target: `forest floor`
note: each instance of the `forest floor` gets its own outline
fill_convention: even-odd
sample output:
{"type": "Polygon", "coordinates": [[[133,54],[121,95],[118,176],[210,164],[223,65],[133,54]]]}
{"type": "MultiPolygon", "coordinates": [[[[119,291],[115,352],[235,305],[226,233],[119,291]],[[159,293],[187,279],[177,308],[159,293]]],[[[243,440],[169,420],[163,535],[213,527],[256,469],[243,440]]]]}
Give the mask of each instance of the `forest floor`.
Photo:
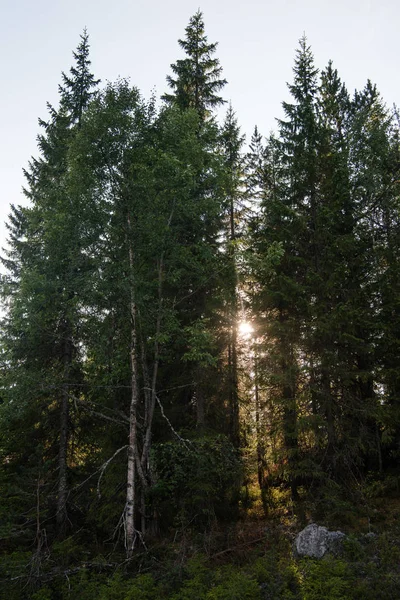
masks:
{"type": "Polygon", "coordinates": [[[289,501],[288,492],[276,492],[270,499],[270,509],[266,517],[256,486],[247,489],[239,517],[234,523],[213,524],[200,534],[189,527],[180,527],[140,550],[128,562],[122,555],[101,553],[85,562],[81,538],[68,538],[53,549],[40,566],[42,574],[40,579],[28,578],[22,589],[18,582],[3,587],[4,599],[11,600],[275,600],[400,600],[400,500],[399,479],[393,477],[360,489],[358,501],[340,500],[333,494],[317,502],[303,501],[295,506],[289,501]],[[293,553],[293,542],[298,532],[311,521],[335,530],[342,530],[347,536],[340,556],[327,555],[322,559],[296,558],[293,553]]]}

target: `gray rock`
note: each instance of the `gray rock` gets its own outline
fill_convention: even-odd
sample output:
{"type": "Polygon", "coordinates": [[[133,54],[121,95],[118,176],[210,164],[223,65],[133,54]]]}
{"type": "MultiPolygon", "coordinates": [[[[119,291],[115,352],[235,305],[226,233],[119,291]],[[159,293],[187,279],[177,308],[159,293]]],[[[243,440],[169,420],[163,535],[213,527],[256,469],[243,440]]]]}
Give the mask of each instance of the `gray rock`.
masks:
{"type": "Polygon", "coordinates": [[[314,524],[310,524],[297,535],[294,544],[294,552],[299,557],[304,557],[321,558],[327,553],[331,553],[336,555],[340,553],[344,539],[346,538],[345,534],[339,531],[331,532],[325,527],[314,524]]]}
{"type": "Polygon", "coordinates": [[[336,556],[341,554],[343,549],[343,543],[347,536],[342,532],[338,531],[330,532],[328,530],[328,552],[336,556]]]}

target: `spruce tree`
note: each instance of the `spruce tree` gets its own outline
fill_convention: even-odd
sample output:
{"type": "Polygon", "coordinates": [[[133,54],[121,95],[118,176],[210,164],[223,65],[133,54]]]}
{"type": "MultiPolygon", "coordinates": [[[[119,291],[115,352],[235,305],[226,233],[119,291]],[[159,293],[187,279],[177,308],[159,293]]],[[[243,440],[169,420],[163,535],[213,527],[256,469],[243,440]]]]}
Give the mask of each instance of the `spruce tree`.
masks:
{"type": "Polygon", "coordinates": [[[238,308],[239,280],[238,241],[241,235],[239,223],[243,223],[243,192],[242,188],[243,168],[243,160],[241,152],[244,142],[244,137],[241,133],[234,111],[230,105],[221,132],[221,142],[224,164],[225,180],[224,184],[225,206],[227,224],[225,234],[227,242],[227,259],[229,263],[227,268],[229,275],[226,279],[227,296],[228,354],[228,386],[230,413],[230,433],[233,443],[238,447],[240,443],[239,385],[238,376],[238,326],[239,312],[238,308]]]}
{"type": "MultiPolygon", "coordinates": [[[[188,227],[186,244],[196,246],[201,236],[203,241],[213,253],[213,266],[209,262],[210,275],[197,285],[195,294],[189,292],[186,307],[189,327],[195,326],[210,333],[210,326],[216,317],[222,301],[221,294],[221,281],[219,275],[225,267],[223,258],[218,251],[220,244],[219,236],[223,228],[223,191],[222,186],[223,168],[218,146],[219,142],[219,132],[213,114],[214,109],[225,102],[217,93],[226,85],[226,80],[221,78],[222,68],[214,55],[218,44],[209,44],[205,33],[202,13],[198,11],[190,20],[186,30],[186,40],[179,40],[180,45],[186,54],[186,58],[171,65],[175,78],[168,75],[167,80],[173,92],[162,96],[169,106],[174,106],[182,111],[194,111],[198,116],[198,136],[204,152],[202,163],[198,163],[194,174],[195,182],[193,196],[199,206],[209,207],[203,216],[202,233],[197,229],[191,231],[188,227]]],[[[186,367],[192,369],[192,379],[197,382],[194,387],[194,403],[196,407],[196,418],[198,431],[204,429],[207,415],[206,398],[218,395],[218,386],[209,384],[216,376],[206,375],[212,366],[201,361],[191,360],[186,367]]]]}
{"type": "Polygon", "coordinates": [[[390,260],[396,255],[396,237],[391,234],[396,229],[398,164],[396,159],[398,148],[392,116],[384,105],[375,86],[368,81],[362,92],[356,92],[352,101],[352,119],[351,128],[352,150],[349,163],[351,171],[356,217],[355,231],[362,250],[363,261],[358,260],[357,283],[359,292],[354,321],[354,334],[359,343],[353,348],[353,362],[357,364],[358,372],[353,382],[354,400],[358,410],[346,415],[348,429],[362,473],[368,468],[379,469],[383,468],[382,443],[382,420],[388,398],[380,382],[381,373],[378,368],[389,347],[394,351],[393,339],[386,327],[384,314],[388,315],[384,307],[392,306],[391,318],[394,332],[396,328],[395,290],[397,289],[395,261],[390,260]],[[385,279],[393,274],[391,294],[394,304],[389,301],[385,279]]]}
{"type": "Polygon", "coordinates": [[[62,104],[69,112],[72,124],[76,124],[80,126],[82,118],[83,112],[88,105],[94,94],[92,89],[97,87],[101,80],[96,80],[90,69],[91,62],[89,59],[89,38],[86,27],[81,36],[81,41],[73,55],[76,64],[70,68],[70,76],[67,76],[63,71],[62,76],[63,85],[59,86],[59,90],[62,104]]]}
{"type": "Polygon", "coordinates": [[[285,251],[269,290],[270,314],[274,316],[269,325],[271,330],[269,335],[276,341],[271,355],[275,372],[273,385],[279,395],[277,399],[282,408],[283,439],[287,457],[288,477],[294,499],[298,497],[297,486],[301,471],[299,449],[299,428],[298,417],[301,399],[300,392],[300,372],[299,355],[304,326],[307,322],[310,297],[308,289],[310,268],[314,269],[318,258],[316,249],[317,213],[317,164],[316,160],[317,130],[316,107],[317,73],[310,47],[303,36],[295,60],[293,83],[288,86],[294,103],[283,102],[286,119],[279,122],[280,136],[276,143],[279,158],[275,159],[273,147],[271,151],[273,163],[280,168],[278,190],[275,184],[270,202],[264,201],[267,233],[272,243],[281,242],[285,251]]]}
{"type": "MultiPolygon", "coordinates": [[[[55,419],[58,412],[59,425],[51,425],[58,433],[56,521],[61,532],[66,528],[67,520],[69,441],[71,432],[70,413],[70,385],[80,381],[79,330],[79,296],[82,276],[88,261],[82,250],[81,234],[84,226],[81,218],[79,201],[70,192],[68,185],[69,166],[68,161],[69,147],[79,127],[79,121],[91,97],[91,89],[97,83],[88,70],[88,37],[86,31],[74,56],[78,66],[72,68],[73,78],[64,78],[65,88],[60,88],[60,106],[58,110],[49,105],[49,121],[39,120],[45,132],[38,138],[40,157],[32,160],[25,174],[28,184],[25,192],[31,203],[31,207],[14,211],[22,222],[17,232],[14,218],[12,224],[11,249],[5,266],[12,266],[12,275],[7,281],[6,295],[12,293],[7,328],[7,343],[14,360],[22,360],[24,365],[17,378],[30,377],[30,362],[41,359],[41,383],[33,394],[49,405],[57,404],[57,411],[51,409],[55,419]],[[29,344],[22,343],[15,334],[15,326],[31,330],[23,339],[29,339],[29,344]]],[[[54,449],[53,435],[47,430],[50,439],[47,445],[54,449]]]]}
{"type": "Polygon", "coordinates": [[[259,206],[265,190],[268,185],[266,179],[267,175],[265,169],[266,163],[265,150],[263,142],[263,137],[256,126],[255,126],[246,155],[244,168],[245,180],[245,187],[249,205],[254,213],[259,206]]]}
{"type": "Polygon", "coordinates": [[[179,44],[186,54],[186,58],[182,59],[171,65],[173,76],[167,76],[168,85],[172,88],[173,93],[163,95],[163,99],[169,103],[177,106],[182,110],[192,108],[197,111],[202,121],[209,117],[212,110],[226,102],[218,93],[228,82],[221,78],[222,70],[218,59],[213,56],[216,51],[217,43],[209,43],[205,34],[203,16],[199,10],[190,20],[186,30],[186,36],[184,40],[179,40],[179,44]]]}

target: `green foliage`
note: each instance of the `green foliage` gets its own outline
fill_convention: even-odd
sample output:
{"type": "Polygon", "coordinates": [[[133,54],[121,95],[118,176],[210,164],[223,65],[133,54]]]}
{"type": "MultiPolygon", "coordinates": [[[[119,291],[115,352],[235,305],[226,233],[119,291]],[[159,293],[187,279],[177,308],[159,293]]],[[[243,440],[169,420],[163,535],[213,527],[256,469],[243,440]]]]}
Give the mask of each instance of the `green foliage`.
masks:
{"type": "Polygon", "coordinates": [[[178,592],[172,596],[171,600],[205,600],[207,592],[213,581],[213,574],[211,573],[204,556],[199,554],[191,558],[187,563],[184,576],[185,578],[183,583],[178,592]]]}
{"type": "Polygon", "coordinates": [[[97,87],[101,80],[95,80],[94,76],[89,69],[91,63],[89,59],[89,47],[88,36],[86,28],[81,36],[81,41],[73,55],[77,65],[71,68],[69,77],[62,72],[63,85],[60,89],[62,96],[63,103],[67,107],[71,114],[72,121],[80,125],[84,109],[88,106],[90,100],[95,94],[90,90],[97,87]]]}
{"type": "Polygon", "coordinates": [[[53,600],[54,597],[52,593],[51,589],[46,586],[44,587],[43,587],[38,591],[34,593],[33,594],[31,598],[33,599],[31,600],[53,600]]]}
{"type": "Polygon", "coordinates": [[[219,435],[156,444],[153,449],[154,470],[157,474],[157,482],[152,491],[155,502],[158,504],[161,514],[166,511],[175,513],[186,524],[193,522],[206,523],[217,517],[222,518],[230,515],[237,499],[241,476],[241,468],[239,458],[235,449],[226,437],[219,435]]]}
{"type": "Polygon", "coordinates": [[[365,500],[356,493],[356,490],[353,494],[351,488],[334,481],[331,479],[323,482],[313,499],[313,511],[316,518],[330,524],[341,527],[352,527],[356,525],[360,517],[365,517],[368,513],[368,508],[365,504],[365,500]]]}
{"type": "Polygon", "coordinates": [[[187,340],[188,350],[182,355],[182,361],[187,362],[194,362],[203,365],[216,366],[217,360],[212,351],[212,335],[207,329],[207,323],[204,319],[185,328],[184,332],[187,340]]]}
{"type": "MultiPolygon", "coordinates": [[[[249,548],[245,555],[233,553],[223,559],[223,564],[216,565],[214,559],[196,551],[190,558],[185,558],[175,543],[169,548],[165,547],[154,563],[155,556],[138,556],[141,567],[150,568],[147,574],[135,574],[136,569],[124,568],[121,563],[118,569],[106,574],[99,561],[96,569],[81,569],[75,574],[70,570],[67,581],[61,573],[37,590],[32,579],[23,593],[10,583],[5,586],[9,599],[71,600],[78,597],[82,600],[159,600],[219,600],[279,598],[283,600],[383,600],[387,598],[398,598],[399,570],[399,540],[387,535],[349,537],[345,543],[345,552],[342,558],[327,556],[322,559],[294,559],[291,552],[290,535],[281,528],[266,535],[266,545],[249,548]]],[[[16,561],[22,560],[26,569],[26,557],[14,557],[16,561]]]]}
{"type": "Polygon", "coordinates": [[[152,576],[150,575],[142,575],[134,579],[133,583],[128,586],[127,592],[123,600],[152,600],[153,598],[160,597],[160,588],[156,584],[152,576]]]}
{"type": "MultiPolygon", "coordinates": [[[[383,470],[383,442],[394,449],[396,444],[384,415],[391,414],[396,421],[394,405],[389,400],[391,385],[396,385],[384,367],[380,373],[377,360],[383,363],[396,353],[394,345],[382,343],[389,350],[385,360],[375,344],[389,339],[385,321],[390,302],[382,280],[387,277],[396,290],[398,278],[393,253],[396,244],[383,223],[396,227],[393,210],[398,211],[399,190],[389,187],[393,174],[399,172],[397,127],[383,106],[375,87],[370,82],[351,99],[331,62],[319,76],[310,47],[303,37],[295,60],[293,83],[289,85],[292,100],[283,104],[285,119],[279,122],[279,135],[270,139],[264,148],[256,130],[249,156],[247,181],[249,194],[261,201],[261,211],[250,224],[252,242],[248,262],[257,283],[253,297],[254,311],[260,314],[259,341],[265,357],[259,378],[268,391],[270,405],[265,446],[272,435],[276,449],[270,460],[287,465],[281,477],[291,487],[293,497],[298,499],[297,484],[322,488],[329,479],[349,488],[370,468],[383,470]],[[281,254],[271,266],[270,248],[280,248],[281,254]],[[373,212],[381,217],[365,218],[369,209],[373,212]]],[[[398,313],[392,305],[392,319],[398,313]]]]}
{"type": "Polygon", "coordinates": [[[388,474],[383,477],[375,477],[374,474],[370,474],[370,476],[365,483],[364,492],[367,498],[390,497],[398,497],[400,493],[400,476],[391,474],[388,474]]]}
{"type": "Polygon", "coordinates": [[[291,550],[287,540],[282,537],[273,536],[269,541],[270,549],[262,556],[257,558],[250,566],[250,572],[256,579],[265,597],[276,598],[298,598],[301,586],[302,577],[298,564],[291,557],[291,550]]]}
{"type": "Polygon", "coordinates": [[[3,580],[11,580],[14,578],[19,576],[22,571],[26,568],[29,563],[31,556],[30,552],[26,551],[15,551],[2,555],[0,566],[0,578],[3,580]]]}
{"type": "Polygon", "coordinates": [[[200,10],[191,19],[180,45],[186,56],[173,65],[164,105],[158,110],[155,97],[148,102],[125,79],[107,85],[100,93],[90,68],[88,36],[84,30],[69,75],[63,74],[58,109],[49,105],[48,121],[41,120],[37,155],[26,170],[28,207],[11,207],[9,226],[10,246],[2,260],[9,273],[1,278],[0,292],[6,309],[1,325],[0,472],[0,583],[8,600],[132,599],[214,600],[270,597],[297,600],[390,598],[398,596],[400,547],[394,525],[389,534],[365,539],[347,538],[343,560],[294,561],[281,539],[261,556],[227,565],[224,545],[218,567],[196,553],[213,545],[200,535],[237,516],[242,470],[239,446],[242,441],[249,470],[242,510],[256,505],[256,469],[265,511],[274,505],[287,522],[304,509],[330,523],[357,528],[384,521],[385,513],[370,510],[375,501],[394,501],[392,520],[398,517],[400,434],[400,200],[400,127],[370,82],[351,98],[331,62],[320,74],[304,36],[296,53],[294,76],[277,135],[264,141],[256,127],[245,162],[242,153],[244,138],[231,106],[221,128],[213,118],[213,110],[225,102],[219,94],[226,82],[215,54],[218,45],[207,40],[200,10]],[[149,552],[136,548],[131,562],[123,563],[125,512],[127,489],[135,491],[135,536],[149,552]],[[166,539],[174,525],[185,549],[158,550],[171,572],[151,570],[158,529],[166,539]],[[257,338],[247,342],[238,335],[238,313],[251,310],[257,338]],[[127,455],[131,460],[134,481],[126,485],[127,455]],[[119,567],[113,571],[102,557],[116,555],[119,567]],[[98,556],[93,572],[89,557],[98,556]]]}
{"type": "Polygon", "coordinates": [[[185,40],[179,40],[179,44],[186,54],[186,58],[171,65],[175,78],[168,76],[167,81],[174,93],[164,95],[163,99],[183,110],[194,107],[203,121],[208,115],[210,110],[224,103],[224,99],[216,94],[227,84],[226,79],[221,79],[222,68],[219,64],[219,60],[213,57],[218,43],[209,44],[204,29],[203,14],[199,11],[192,16],[186,29],[186,36],[185,40]]]}
{"type": "Polygon", "coordinates": [[[116,574],[103,585],[98,592],[98,596],[99,600],[153,600],[159,596],[159,589],[151,575],[140,575],[131,580],[123,577],[119,574],[116,574]]]}
{"type": "Polygon", "coordinates": [[[300,567],[302,574],[302,583],[301,587],[303,600],[319,600],[323,598],[327,600],[342,600],[348,597],[351,588],[350,581],[350,571],[347,565],[344,561],[329,558],[319,561],[303,561],[300,567]]]}
{"type": "Polygon", "coordinates": [[[400,545],[399,540],[393,539],[389,532],[386,532],[378,538],[377,548],[379,555],[381,563],[384,567],[389,568],[395,568],[399,566],[400,560],[400,545]]]}
{"type": "Polygon", "coordinates": [[[354,536],[348,536],[343,543],[344,555],[346,559],[352,561],[361,560],[366,557],[366,552],[364,547],[360,541],[354,536]]]}
{"type": "Polygon", "coordinates": [[[233,568],[227,568],[217,573],[214,586],[205,596],[205,600],[240,600],[244,599],[249,600],[261,600],[262,597],[260,588],[254,578],[244,573],[238,572],[233,568]]]}
{"type": "MultiPolygon", "coordinates": [[[[69,582],[62,582],[62,600],[72,600],[77,597],[81,600],[92,600],[99,597],[99,591],[104,589],[107,585],[107,578],[105,575],[97,573],[92,575],[88,570],[84,569],[80,571],[80,573],[70,577],[69,582]]],[[[56,595],[58,590],[57,589],[61,582],[57,582],[56,589],[56,595]]]]}
{"type": "Polygon", "coordinates": [[[171,600],[239,600],[243,599],[254,600],[261,599],[261,595],[260,588],[253,576],[229,566],[215,570],[214,571],[201,555],[189,560],[185,570],[185,580],[178,592],[171,597],[171,600]]]}

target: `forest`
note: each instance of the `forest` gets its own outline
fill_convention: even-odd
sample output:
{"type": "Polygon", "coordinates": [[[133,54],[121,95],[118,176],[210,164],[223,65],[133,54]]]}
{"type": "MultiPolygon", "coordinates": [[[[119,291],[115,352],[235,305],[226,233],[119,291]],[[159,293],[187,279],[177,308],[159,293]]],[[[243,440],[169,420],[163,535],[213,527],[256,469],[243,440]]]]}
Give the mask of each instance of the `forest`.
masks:
{"type": "Polygon", "coordinates": [[[147,99],[126,78],[103,85],[91,71],[89,36],[84,29],[69,72],[62,72],[58,106],[48,105],[48,115],[40,121],[37,152],[24,172],[27,206],[10,205],[7,248],[2,251],[1,299],[0,484],[0,597],[9,600],[153,600],[400,599],[400,118],[396,107],[388,109],[373,82],[350,95],[332,62],[319,71],[306,37],[301,38],[295,55],[290,95],[274,133],[265,137],[256,127],[246,140],[232,106],[223,97],[225,83],[216,43],[208,41],[200,9],[190,20],[179,44],[183,57],[170,66],[167,94],[147,99]],[[291,547],[295,533],[313,521],[348,533],[344,556],[317,561],[293,558],[291,547]]]}

